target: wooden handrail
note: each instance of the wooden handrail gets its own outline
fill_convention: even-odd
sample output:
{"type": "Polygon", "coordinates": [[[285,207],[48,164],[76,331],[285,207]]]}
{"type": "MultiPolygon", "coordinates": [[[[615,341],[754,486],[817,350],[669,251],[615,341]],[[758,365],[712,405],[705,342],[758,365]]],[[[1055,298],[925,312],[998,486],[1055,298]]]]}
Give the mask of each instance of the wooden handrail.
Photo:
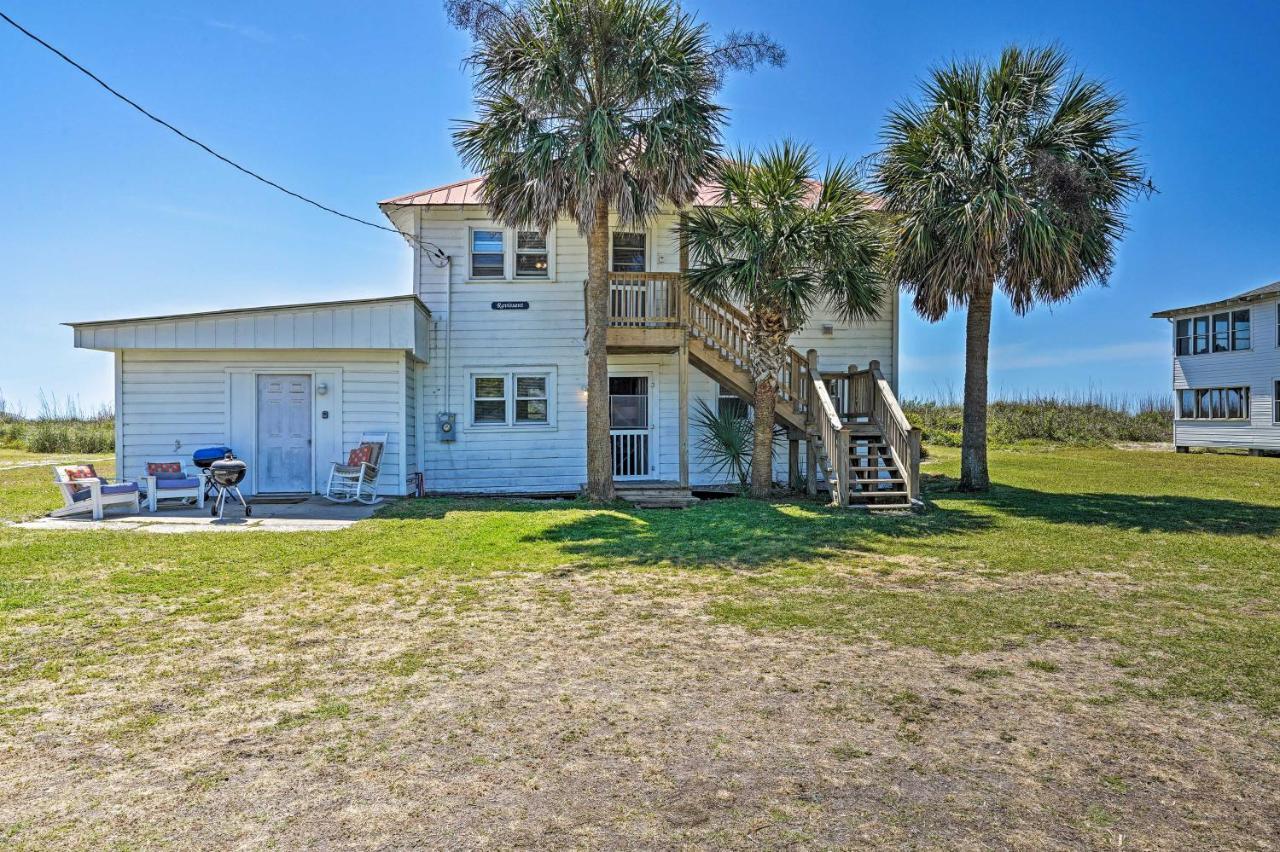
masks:
{"type": "Polygon", "coordinates": [[[811,348],[806,355],[807,370],[810,380],[806,386],[813,426],[822,444],[827,460],[826,471],[833,505],[847,506],[851,491],[850,472],[849,433],[829,394],[818,366],[818,352],[811,348]]]}

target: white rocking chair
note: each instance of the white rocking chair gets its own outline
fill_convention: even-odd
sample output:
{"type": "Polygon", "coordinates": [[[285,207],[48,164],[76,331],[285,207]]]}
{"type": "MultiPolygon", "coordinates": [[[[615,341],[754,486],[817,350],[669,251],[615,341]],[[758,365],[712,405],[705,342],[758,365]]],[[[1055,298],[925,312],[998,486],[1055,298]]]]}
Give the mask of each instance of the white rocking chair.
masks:
{"type": "Polygon", "coordinates": [[[376,492],[381,459],[388,439],[388,433],[363,433],[358,446],[350,451],[346,464],[333,462],[324,497],[337,503],[359,502],[369,506],[381,502],[376,492]]]}
{"type": "Polygon", "coordinates": [[[113,484],[98,476],[92,464],[77,465],[53,465],[54,480],[64,499],[65,506],[50,513],[50,517],[59,518],[91,511],[92,520],[102,520],[105,508],[111,506],[127,506],[136,514],[140,509],[139,487],[136,482],[120,482],[113,484]]]}

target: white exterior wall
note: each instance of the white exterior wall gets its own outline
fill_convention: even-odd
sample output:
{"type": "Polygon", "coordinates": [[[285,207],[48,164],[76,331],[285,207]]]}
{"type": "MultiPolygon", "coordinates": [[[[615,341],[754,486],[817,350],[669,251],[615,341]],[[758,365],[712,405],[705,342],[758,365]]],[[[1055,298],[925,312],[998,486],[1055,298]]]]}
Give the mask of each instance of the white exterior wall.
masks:
{"type": "Polygon", "coordinates": [[[331,462],[343,460],[364,431],[388,432],[390,438],[382,460],[379,490],[388,494],[404,494],[403,449],[406,431],[404,352],[307,350],[122,350],[117,352],[117,469],[123,478],[141,475],[147,461],[181,458],[190,466],[191,452],[202,447],[230,445],[250,466],[243,490],[254,494],[254,444],[256,440],[256,373],[305,373],[313,376],[313,476],[317,490],[322,492],[331,462]],[[315,389],[323,381],[329,390],[323,397],[315,389]]]}
{"type": "MultiPolygon", "coordinates": [[[[418,208],[416,225],[420,239],[439,246],[454,260],[448,268],[438,266],[421,251],[415,252],[417,294],[430,310],[435,324],[429,368],[425,367],[421,386],[422,456],[427,490],[448,492],[574,492],[585,482],[585,374],[583,284],[586,277],[586,243],[573,222],[560,221],[549,243],[551,278],[547,281],[468,281],[468,238],[472,227],[495,227],[481,206],[418,208]],[[470,425],[470,375],[473,371],[522,369],[551,370],[554,423],[547,426],[480,427],[470,425]],[[440,442],[436,432],[437,414],[447,411],[457,414],[456,441],[440,442]],[[494,301],[528,301],[529,310],[492,310],[494,301]]],[[[892,294],[880,319],[850,327],[824,311],[792,339],[798,349],[817,348],[823,369],[837,371],[878,359],[884,372],[896,384],[896,296],[892,294]],[[823,323],[835,324],[834,334],[822,334],[823,323]]],[[[678,479],[678,367],[675,354],[610,355],[611,368],[644,363],[657,366],[659,423],[658,478],[678,479]]],[[[648,226],[649,268],[654,271],[679,271],[679,243],[673,229],[678,216],[665,213],[648,226]]],[[[714,407],[718,388],[710,378],[690,368],[690,416],[695,398],[702,398],[714,407]]],[[[717,480],[697,459],[695,428],[690,425],[690,479],[695,484],[711,484],[717,480]]],[[[777,467],[779,479],[785,475],[786,451],[780,447],[777,467]]]]}
{"type": "MultiPolygon", "coordinates": [[[[1280,340],[1277,336],[1280,304],[1275,299],[1238,306],[1234,309],[1248,307],[1251,312],[1251,350],[1173,357],[1173,390],[1187,389],[1248,386],[1250,390],[1250,415],[1248,421],[1178,420],[1175,397],[1174,444],[1180,446],[1211,447],[1235,447],[1280,450],[1280,426],[1274,423],[1274,382],[1280,379],[1280,340]]],[[[1215,311],[1188,311],[1169,320],[1170,347],[1172,352],[1177,319],[1221,312],[1215,311]]]]}

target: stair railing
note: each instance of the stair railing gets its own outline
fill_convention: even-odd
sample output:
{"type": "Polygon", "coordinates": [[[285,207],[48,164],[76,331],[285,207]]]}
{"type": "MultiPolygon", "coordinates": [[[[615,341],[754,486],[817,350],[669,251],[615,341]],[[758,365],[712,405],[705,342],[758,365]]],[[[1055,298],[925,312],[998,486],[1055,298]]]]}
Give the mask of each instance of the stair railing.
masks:
{"type": "Polygon", "coordinates": [[[833,505],[847,506],[851,491],[850,469],[851,465],[849,431],[845,426],[819,370],[817,349],[809,349],[806,357],[807,373],[811,380],[807,383],[808,409],[811,414],[811,423],[827,460],[825,467],[833,505]]]}
{"type": "Polygon", "coordinates": [[[851,417],[867,417],[879,428],[896,466],[902,473],[910,500],[918,499],[920,493],[919,470],[921,451],[921,431],[910,425],[889,383],[881,371],[879,362],[872,359],[867,370],[857,371],[851,369],[848,375],[849,396],[848,409],[851,417]]]}

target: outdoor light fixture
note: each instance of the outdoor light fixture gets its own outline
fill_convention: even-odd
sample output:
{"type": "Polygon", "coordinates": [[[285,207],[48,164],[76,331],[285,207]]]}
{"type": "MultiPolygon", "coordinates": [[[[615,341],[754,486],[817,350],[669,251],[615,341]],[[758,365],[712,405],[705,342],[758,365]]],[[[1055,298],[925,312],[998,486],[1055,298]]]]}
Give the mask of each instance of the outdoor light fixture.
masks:
{"type": "Polygon", "coordinates": [[[316,389],[317,395],[322,396],[326,395],[328,391],[328,386],[326,382],[321,382],[317,384],[316,389]]]}

